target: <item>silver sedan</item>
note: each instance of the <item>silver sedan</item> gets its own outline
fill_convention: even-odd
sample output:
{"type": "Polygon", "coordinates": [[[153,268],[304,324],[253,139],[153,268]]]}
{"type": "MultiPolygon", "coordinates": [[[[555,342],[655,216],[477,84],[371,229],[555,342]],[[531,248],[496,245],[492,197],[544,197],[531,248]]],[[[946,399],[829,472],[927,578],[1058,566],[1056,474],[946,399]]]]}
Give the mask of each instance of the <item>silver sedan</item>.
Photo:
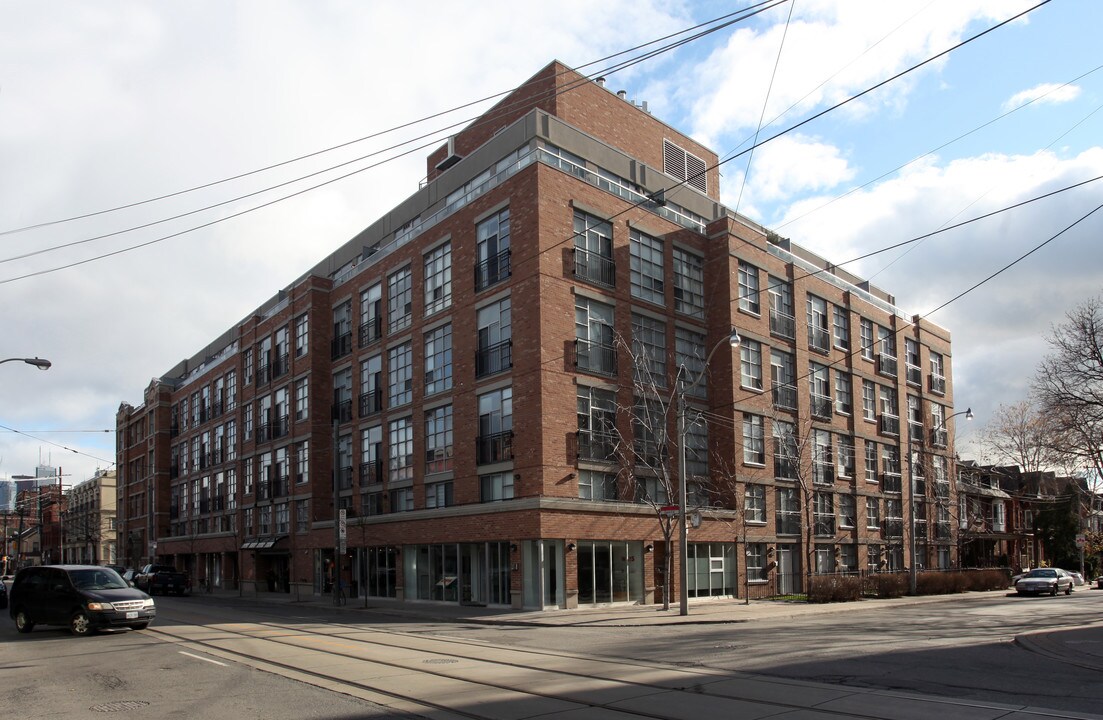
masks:
{"type": "Polygon", "coordinates": [[[1055,595],[1062,590],[1067,596],[1073,592],[1074,581],[1071,575],[1067,572],[1058,568],[1038,568],[1023,575],[1015,584],[1016,592],[1021,595],[1032,594],[1043,594],[1055,595]]]}

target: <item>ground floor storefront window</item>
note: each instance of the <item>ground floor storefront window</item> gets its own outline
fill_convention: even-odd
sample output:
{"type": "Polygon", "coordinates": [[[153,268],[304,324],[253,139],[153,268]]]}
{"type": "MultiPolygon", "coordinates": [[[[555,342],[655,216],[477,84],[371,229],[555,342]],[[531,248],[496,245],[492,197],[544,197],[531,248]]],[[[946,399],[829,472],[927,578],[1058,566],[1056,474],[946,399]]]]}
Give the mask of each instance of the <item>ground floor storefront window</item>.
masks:
{"type": "Polygon", "coordinates": [[[541,609],[566,607],[564,567],[564,542],[560,540],[535,540],[523,542],[523,605],[527,608],[541,609]]]}
{"type": "Polygon", "coordinates": [[[361,587],[365,588],[367,596],[373,597],[396,598],[398,548],[390,546],[364,548],[358,549],[358,573],[361,587]]]}
{"type": "Polygon", "coordinates": [[[689,575],[688,579],[689,597],[693,598],[712,597],[732,597],[736,596],[737,574],[735,543],[690,543],[688,547],[689,575]]]}
{"type": "Polygon", "coordinates": [[[643,542],[596,541],[578,541],[576,545],[577,561],[578,605],[586,605],[643,601],[643,542]]]}
{"type": "Polygon", "coordinates": [[[511,605],[510,580],[509,543],[501,542],[477,543],[415,545],[403,547],[403,565],[406,594],[413,599],[438,601],[477,605],[511,605]]]}

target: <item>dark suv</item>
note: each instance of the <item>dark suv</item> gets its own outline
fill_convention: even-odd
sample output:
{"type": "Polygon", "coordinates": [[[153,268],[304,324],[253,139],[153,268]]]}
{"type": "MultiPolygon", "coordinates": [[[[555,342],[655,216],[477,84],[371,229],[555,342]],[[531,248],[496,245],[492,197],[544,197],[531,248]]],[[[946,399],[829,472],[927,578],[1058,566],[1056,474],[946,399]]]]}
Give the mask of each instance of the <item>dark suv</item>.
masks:
{"type": "Polygon", "coordinates": [[[136,630],[144,630],[156,615],[153,599],[145,593],[129,586],[114,570],[100,566],[60,565],[56,566],[32,566],[20,570],[15,577],[9,593],[9,612],[20,632],[30,632],[36,624],[68,626],[73,635],[84,636],[104,627],[129,627],[136,630]]]}

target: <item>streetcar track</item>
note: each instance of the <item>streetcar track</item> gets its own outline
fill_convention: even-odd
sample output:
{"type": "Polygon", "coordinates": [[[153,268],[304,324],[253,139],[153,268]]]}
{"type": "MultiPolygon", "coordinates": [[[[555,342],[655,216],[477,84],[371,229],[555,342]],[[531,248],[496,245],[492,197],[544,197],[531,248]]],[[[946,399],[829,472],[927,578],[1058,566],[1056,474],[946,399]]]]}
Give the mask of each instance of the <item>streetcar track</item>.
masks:
{"type": "MultiPolygon", "coordinates": [[[[453,682],[607,711],[630,717],[668,719],[668,715],[617,706],[628,698],[622,697],[610,702],[593,702],[572,694],[541,692],[533,688],[538,682],[528,683],[523,688],[464,675],[462,666],[452,673],[434,669],[442,665],[433,661],[445,658],[458,658],[492,668],[498,666],[556,678],[569,678],[665,693],[684,693],[738,706],[741,702],[773,707],[775,712],[788,710],[809,711],[842,717],[883,718],[881,714],[864,714],[851,708],[843,711],[812,705],[749,697],[737,694],[709,692],[709,686],[729,680],[749,680],[781,686],[806,684],[741,672],[733,672],[704,667],[688,670],[669,665],[613,658],[598,660],[666,672],[687,679],[687,684],[661,684],[554,669],[538,668],[528,664],[397,644],[400,638],[426,640],[422,635],[328,622],[322,623],[328,628],[337,628],[340,632],[326,632],[269,622],[257,623],[232,623],[228,625],[256,625],[261,628],[253,633],[221,626],[207,631],[223,634],[221,638],[189,638],[157,628],[150,629],[169,638],[169,642],[194,645],[325,681],[419,706],[452,713],[477,720],[493,720],[495,716],[479,714],[409,694],[402,693],[219,644],[217,640],[233,641],[226,636],[273,643],[305,652],[323,654],[436,677],[453,682]],[[365,647],[387,650],[400,650],[438,657],[402,662],[363,657],[351,651],[365,647]],[[316,638],[333,645],[334,649],[309,647],[300,643],[316,638]],[[348,636],[352,634],[392,636],[394,643],[348,636]],[[279,635],[265,635],[265,630],[283,633],[279,635]],[[331,643],[334,638],[352,644],[331,643]]],[[[1034,714],[1025,708],[999,707],[984,703],[964,702],[872,689],[830,687],[840,695],[832,700],[855,695],[872,695],[922,700],[929,703],[1003,710],[1008,714],[1019,713],[1034,714]]],[[[497,651],[592,661],[597,658],[546,651],[531,651],[438,636],[428,642],[446,642],[485,650],[492,647],[497,651]]],[[[583,690],[588,693],[601,690],[583,690]]]]}

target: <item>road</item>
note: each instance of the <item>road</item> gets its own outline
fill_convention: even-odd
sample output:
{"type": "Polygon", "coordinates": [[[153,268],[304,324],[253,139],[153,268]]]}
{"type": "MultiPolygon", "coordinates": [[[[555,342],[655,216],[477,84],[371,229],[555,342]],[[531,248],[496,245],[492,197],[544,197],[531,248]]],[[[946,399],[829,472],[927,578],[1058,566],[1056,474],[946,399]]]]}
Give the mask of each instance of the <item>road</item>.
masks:
{"type": "Polygon", "coordinates": [[[998,595],[884,609],[868,609],[859,604],[838,612],[728,624],[623,627],[487,625],[471,621],[435,622],[416,616],[304,605],[240,603],[227,598],[158,598],[159,618],[151,630],[75,639],[62,630],[40,628],[28,636],[17,635],[9,621],[0,623],[6,684],[0,699],[26,717],[81,717],[100,707],[134,712],[134,716],[206,718],[330,718],[418,716],[510,719],[538,716],[561,718],[754,717],[861,717],[1024,718],[1038,714],[994,709],[991,704],[1097,714],[1103,703],[1100,673],[1029,651],[1012,640],[1020,633],[1097,623],[1103,592],[1081,592],[1069,597],[1026,599],[998,595]],[[939,705],[899,698],[900,691],[954,699],[939,705]]]}

